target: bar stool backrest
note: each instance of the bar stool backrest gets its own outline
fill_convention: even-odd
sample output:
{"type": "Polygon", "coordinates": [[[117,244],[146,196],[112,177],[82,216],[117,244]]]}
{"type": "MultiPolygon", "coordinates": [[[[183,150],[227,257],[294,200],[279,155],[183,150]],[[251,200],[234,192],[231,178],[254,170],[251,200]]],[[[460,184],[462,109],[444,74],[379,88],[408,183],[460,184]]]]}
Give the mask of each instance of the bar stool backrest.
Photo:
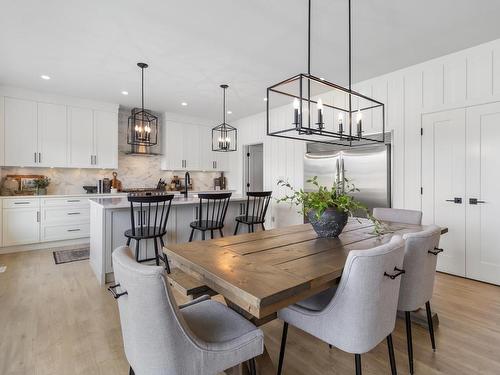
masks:
{"type": "Polygon", "coordinates": [[[172,199],[174,198],[174,194],[158,193],[130,193],[127,198],[130,203],[131,227],[133,236],[156,237],[162,237],[166,232],[166,227],[170,211],[172,199]],[[134,213],[138,209],[137,223],[134,213]]]}
{"type": "Polygon", "coordinates": [[[197,195],[199,199],[198,217],[198,221],[201,226],[203,221],[212,223],[211,227],[212,226],[223,227],[227,210],[232,193],[201,193],[197,195]]]}
{"type": "Polygon", "coordinates": [[[254,219],[253,222],[258,223],[265,223],[265,218],[270,201],[272,193],[272,191],[265,191],[263,192],[247,192],[247,198],[245,218],[247,221],[251,218],[254,219]]]}

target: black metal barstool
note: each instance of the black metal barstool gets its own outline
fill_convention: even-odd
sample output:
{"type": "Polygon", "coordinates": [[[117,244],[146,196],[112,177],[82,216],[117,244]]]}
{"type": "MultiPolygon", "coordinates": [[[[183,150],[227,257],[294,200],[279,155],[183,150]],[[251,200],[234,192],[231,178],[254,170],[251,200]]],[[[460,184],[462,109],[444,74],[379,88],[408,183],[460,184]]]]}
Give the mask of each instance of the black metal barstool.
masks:
{"type": "Polygon", "coordinates": [[[127,247],[133,238],[136,242],[135,255],[137,263],[151,260],[155,260],[158,266],[160,258],[164,261],[167,272],[171,273],[166,254],[161,257],[158,245],[158,240],[163,248],[164,244],[163,237],[167,232],[166,228],[170,211],[172,199],[175,195],[163,193],[134,193],[128,195],[128,201],[130,202],[131,228],[123,233],[127,239],[127,247]],[[154,243],[155,254],[155,258],[143,259],[139,259],[140,245],[140,240],[152,239],[154,243]]]}
{"type": "Polygon", "coordinates": [[[247,199],[245,215],[240,216],[236,217],[236,226],[234,234],[235,236],[237,234],[240,223],[248,225],[248,232],[254,232],[254,225],[260,224],[263,230],[265,230],[265,218],[272,193],[271,191],[266,191],[264,192],[247,192],[247,199]]]}
{"type": "Polygon", "coordinates": [[[200,230],[202,233],[202,239],[205,240],[205,232],[210,230],[211,238],[214,239],[214,230],[218,230],[222,238],[223,236],[223,232],[224,222],[227,210],[232,193],[203,193],[199,194],[198,193],[199,201],[197,220],[190,223],[191,231],[189,242],[193,240],[195,230],[200,230]]]}

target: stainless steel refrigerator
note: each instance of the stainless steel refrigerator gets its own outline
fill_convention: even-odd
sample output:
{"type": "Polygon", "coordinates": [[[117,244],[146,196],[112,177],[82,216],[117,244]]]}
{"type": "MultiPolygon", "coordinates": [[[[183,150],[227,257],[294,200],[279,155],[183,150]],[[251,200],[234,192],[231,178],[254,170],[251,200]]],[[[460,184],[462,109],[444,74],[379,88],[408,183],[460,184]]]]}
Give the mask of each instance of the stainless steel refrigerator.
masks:
{"type": "Polygon", "coordinates": [[[337,181],[342,181],[345,176],[361,191],[352,194],[371,211],[375,207],[391,207],[391,156],[390,133],[386,133],[386,144],[361,146],[352,148],[318,143],[308,143],[307,152],[304,159],[304,191],[310,191],[316,189],[307,180],[317,175],[319,184],[330,187],[337,181]]]}

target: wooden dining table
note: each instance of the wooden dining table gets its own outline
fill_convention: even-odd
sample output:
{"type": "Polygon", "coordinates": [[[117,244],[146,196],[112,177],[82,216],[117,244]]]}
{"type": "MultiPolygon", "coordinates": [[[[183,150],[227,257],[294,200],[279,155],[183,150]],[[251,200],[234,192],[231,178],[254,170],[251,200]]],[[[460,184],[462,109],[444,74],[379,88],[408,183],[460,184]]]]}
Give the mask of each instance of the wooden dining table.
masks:
{"type": "MultiPolygon", "coordinates": [[[[228,306],[235,310],[258,326],[275,319],[279,310],[333,286],[337,284],[350,251],[369,249],[387,242],[395,235],[421,231],[426,226],[389,222],[384,223],[383,234],[375,234],[373,222],[366,219],[350,219],[339,238],[319,238],[310,224],[303,224],[210,240],[166,245],[163,250],[176,267],[194,277],[211,289],[224,297],[228,306]]],[[[259,374],[275,374],[276,370],[266,349],[257,360],[257,370],[259,374]]],[[[236,373],[246,373],[246,365],[239,368],[230,370],[236,373]]]]}

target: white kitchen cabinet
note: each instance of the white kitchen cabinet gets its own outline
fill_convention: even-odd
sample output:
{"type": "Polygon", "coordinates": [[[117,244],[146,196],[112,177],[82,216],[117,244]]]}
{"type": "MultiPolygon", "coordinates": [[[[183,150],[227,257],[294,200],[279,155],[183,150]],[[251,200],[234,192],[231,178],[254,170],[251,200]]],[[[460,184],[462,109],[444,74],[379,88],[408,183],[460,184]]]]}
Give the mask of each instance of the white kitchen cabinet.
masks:
{"type": "Polygon", "coordinates": [[[67,167],[67,152],[68,148],[67,143],[67,113],[65,105],[42,103],[38,103],[37,107],[38,113],[38,137],[37,146],[38,155],[37,166],[52,167],[67,167]]]}
{"type": "MultiPolygon", "coordinates": [[[[0,95],[0,145],[4,145],[5,133],[4,118],[5,120],[4,112],[5,114],[4,107],[4,97],[0,95]]],[[[3,146],[0,150],[0,166],[3,166],[5,163],[5,158],[4,160],[5,152],[4,148],[3,146]]],[[[1,243],[1,237],[0,239],[0,245],[1,243]]],[[[1,224],[0,227],[1,229],[1,224]]]]}
{"type": "Polygon", "coordinates": [[[94,149],[93,126],[93,113],[92,109],[73,107],[68,107],[69,142],[69,166],[77,168],[90,168],[94,167],[94,149]]]}
{"type": "Polygon", "coordinates": [[[5,165],[10,166],[36,166],[38,158],[37,141],[37,103],[33,101],[7,97],[6,96],[5,101],[4,117],[5,121],[5,137],[4,141],[5,147],[5,165]]]}
{"type": "Polygon", "coordinates": [[[118,168],[118,117],[117,113],[101,111],[96,110],[93,114],[93,119],[94,163],[94,167],[103,168],[118,168]]]}
{"type": "Polygon", "coordinates": [[[224,171],[228,170],[229,163],[228,152],[220,152],[212,151],[212,128],[203,126],[200,126],[199,129],[200,134],[199,145],[201,157],[200,162],[200,166],[201,170],[208,171],[224,171]]]}
{"type": "Polygon", "coordinates": [[[2,213],[2,236],[3,234],[2,246],[11,246],[38,242],[40,237],[40,217],[39,200],[35,198],[29,198],[25,199],[19,198],[13,199],[4,199],[2,213]]]}
{"type": "Polygon", "coordinates": [[[166,121],[163,136],[163,156],[161,164],[162,170],[180,170],[184,169],[183,139],[183,134],[181,125],[171,121],[166,121]]]}
{"type": "Polygon", "coordinates": [[[201,131],[199,126],[190,124],[181,124],[181,130],[183,135],[182,138],[183,151],[182,153],[184,161],[184,169],[189,170],[201,170],[201,165],[200,161],[201,157],[200,144],[201,131]]]}

